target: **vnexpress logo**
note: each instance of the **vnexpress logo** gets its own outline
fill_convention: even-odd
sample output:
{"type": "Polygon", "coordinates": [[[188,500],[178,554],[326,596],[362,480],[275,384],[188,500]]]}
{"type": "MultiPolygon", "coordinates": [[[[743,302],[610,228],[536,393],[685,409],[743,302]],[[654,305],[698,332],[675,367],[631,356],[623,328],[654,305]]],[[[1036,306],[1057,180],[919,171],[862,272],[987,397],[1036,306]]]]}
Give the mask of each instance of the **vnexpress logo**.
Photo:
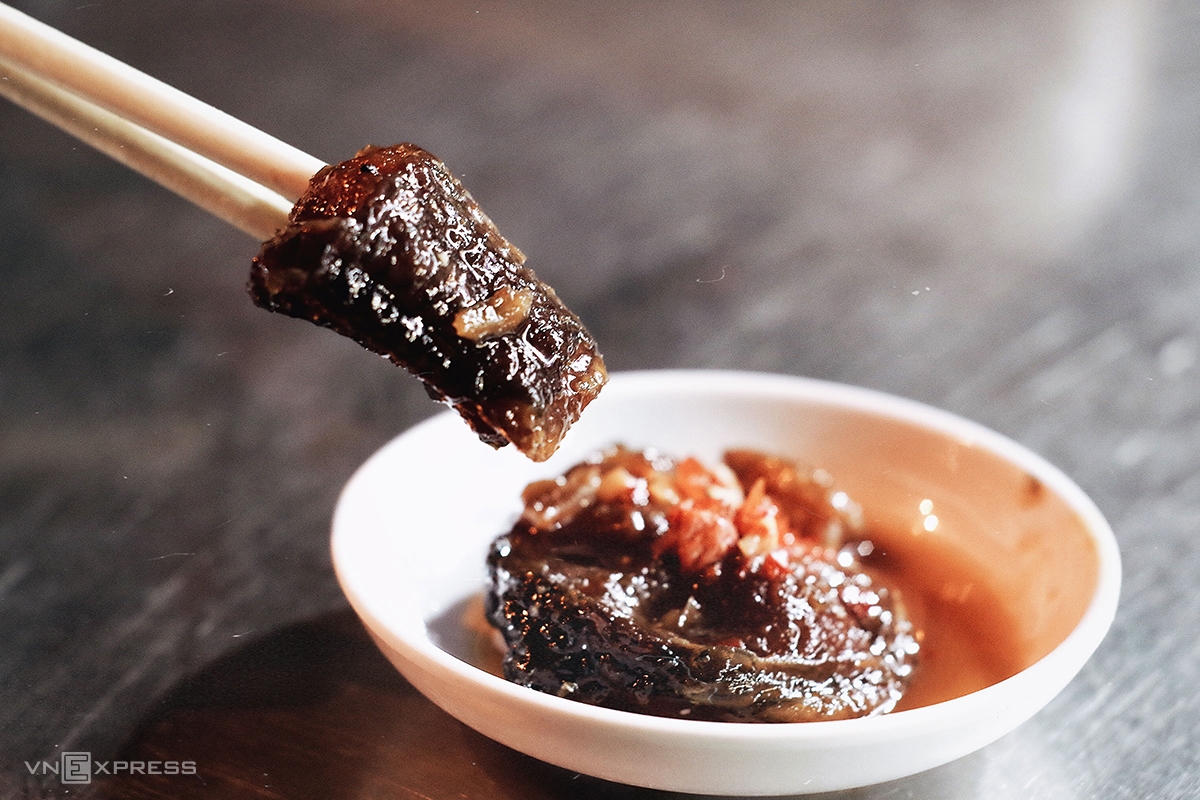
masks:
{"type": "Polygon", "coordinates": [[[31,775],[58,775],[62,784],[90,784],[94,775],[142,774],[147,775],[197,775],[196,761],[158,760],[130,760],[94,761],[90,752],[62,752],[58,761],[23,762],[31,775]]]}

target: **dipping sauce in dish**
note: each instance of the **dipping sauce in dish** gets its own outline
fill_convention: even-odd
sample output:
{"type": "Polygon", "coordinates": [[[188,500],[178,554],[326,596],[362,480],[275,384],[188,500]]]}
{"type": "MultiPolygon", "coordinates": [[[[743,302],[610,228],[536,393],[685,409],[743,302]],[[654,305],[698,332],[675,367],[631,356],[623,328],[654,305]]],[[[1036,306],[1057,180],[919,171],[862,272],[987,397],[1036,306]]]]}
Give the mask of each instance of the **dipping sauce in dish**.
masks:
{"type": "Polygon", "coordinates": [[[951,554],[912,537],[879,535],[864,528],[860,508],[823,472],[751,450],[730,450],[718,466],[618,447],[597,454],[555,479],[531,483],[524,492],[524,512],[512,531],[494,541],[488,560],[491,583],[484,610],[507,644],[502,673],[510,680],[549,693],[607,707],[657,715],[726,721],[791,722],[845,719],[929,704],[980,689],[1020,670],[1013,625],[987,584],[951,554]]]}
{"type": "Polygon", "coordinates": [[[382,651],[423,694],[470,727],[520,752],[573,771],[634,785],[675,792],[774,796],[848,789],[911,775],[971,753],[1011,731],[1057,696],[1094,651],[1111,623],[1120,592],[1120,558],[1110,527],[1082,490],[1042,458],[995,432],[940,410],[869,390],[800,378],[749,373],[665,371],[616,375],[564,442],[555,462],[541,467],[513,453],[480,448],[458,420],[443,414],[406,432],[372,458],[346,486],[333,522],[332,553],[340,582],[382,651]],[[486,562],[496,540],[520,519],[523,487],[555,476],[618,441],[699,459],[711,469],[731,449],[748,448],[819,466],[862,508],[863,529],[844,541],[871,541],[876,549],[860,560],[903,607],[921,646],[910,682],[892,713],[794,724],[739,724],[618,711],[530,689],[503,679],[498,632],[485,620],[486,562]]]}

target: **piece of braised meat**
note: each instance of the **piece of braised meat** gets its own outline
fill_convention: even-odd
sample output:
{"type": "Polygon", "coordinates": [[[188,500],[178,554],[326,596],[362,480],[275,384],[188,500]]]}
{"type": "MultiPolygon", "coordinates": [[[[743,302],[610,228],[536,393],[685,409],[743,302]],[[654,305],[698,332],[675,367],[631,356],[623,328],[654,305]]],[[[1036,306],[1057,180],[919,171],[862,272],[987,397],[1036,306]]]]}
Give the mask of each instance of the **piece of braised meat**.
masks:
{"type": "Polygon", "coordinates": [[[289,226],[264,245],[252,268],[248,289],[257,305],[331,328],[404,367],[423,380],[432,396],[454,406],[484,441],[496,447],[511,442],[534,460],[544,460],[606,381],[604,362],[584,325],[524,263],[525,255],[509,243],[440,160],[411,143],[385,148],[366,148],[353,159],[318,171],[291,213],[289,226]]]}
{"type": "Polygon", "coordinates": [[[842,495],[787,461],[748,451],[730,452],[725,464],[709,469],[693,458],[676,461],[654,453],[615,448],[574,467],[560,478],[531,484],[524,493],[525,512],[512,531],[494,541],[488,560],[491,584],[486,603],[489,619],[502,633],[508,647],[504,668],[507,679],[542,691],[616,709],[704,720],[786,722],[844,719],[887,712],[897,704],[912,676],[919,647],[895,595],[861,570],[853,537],[861,533],[856,508],[842,495]]]}

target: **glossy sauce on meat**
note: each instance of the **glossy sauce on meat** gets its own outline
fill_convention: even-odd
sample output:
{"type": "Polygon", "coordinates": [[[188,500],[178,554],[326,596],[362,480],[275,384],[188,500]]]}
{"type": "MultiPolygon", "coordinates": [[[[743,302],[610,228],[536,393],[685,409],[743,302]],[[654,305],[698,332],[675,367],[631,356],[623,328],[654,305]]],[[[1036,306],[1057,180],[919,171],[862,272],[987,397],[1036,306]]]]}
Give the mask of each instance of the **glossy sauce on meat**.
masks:
{"type": "Polygon", "coordinates": [[[749,451],[730,452],[721,466],[617,448],[579,464],[558,479],[531,484],[525,491],[525,512],[511,532],[495,540],[489,558],[491,589],[485,600],[487,615],[506,640],[505,677],[533,688],[603,706],[660,715],[726,721],[792,722],[841,719],[884,713],[896,707],[915,673],[920,644],[898,598],[861,564],[858,509],[817,474],[803,472],[789,462],[749,451]]]}
{"type": "Polygon", "coordinates": [[[293,209],[288,227],[266,243],[251,268],[250,293],[259,306],[324,325],[391,359],[423,380],[432,396],[453,405],[483,440],[496,447],[511,442],[534,460],[544,460],[606,381],[604,362],[584,325],[524,263],[525,256],[505,239],[441,161],[413,144],[366,149],[351,160],[320,170],[293,209]]]}

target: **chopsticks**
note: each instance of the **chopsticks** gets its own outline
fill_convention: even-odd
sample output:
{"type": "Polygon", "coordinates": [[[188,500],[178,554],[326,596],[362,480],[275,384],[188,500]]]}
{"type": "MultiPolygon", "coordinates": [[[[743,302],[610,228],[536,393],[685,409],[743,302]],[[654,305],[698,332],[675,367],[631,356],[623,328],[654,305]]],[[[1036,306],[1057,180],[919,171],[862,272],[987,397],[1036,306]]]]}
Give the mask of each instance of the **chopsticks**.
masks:
{"type": "Polygon", "coordinates": [[[269,238],[285,225],[292,203],[282,196],[220,165],[55,86],[35,75],[16,68],[0,59],[0,94],[92,146],[261,241],[269,238]]]}
{"type": "Polygon", "coordinates": [[[284,226],[293,203],[307,187],[308,180],[325,163],[60,32],[0,2],[0,94],[262,241],[284,226]]]}

